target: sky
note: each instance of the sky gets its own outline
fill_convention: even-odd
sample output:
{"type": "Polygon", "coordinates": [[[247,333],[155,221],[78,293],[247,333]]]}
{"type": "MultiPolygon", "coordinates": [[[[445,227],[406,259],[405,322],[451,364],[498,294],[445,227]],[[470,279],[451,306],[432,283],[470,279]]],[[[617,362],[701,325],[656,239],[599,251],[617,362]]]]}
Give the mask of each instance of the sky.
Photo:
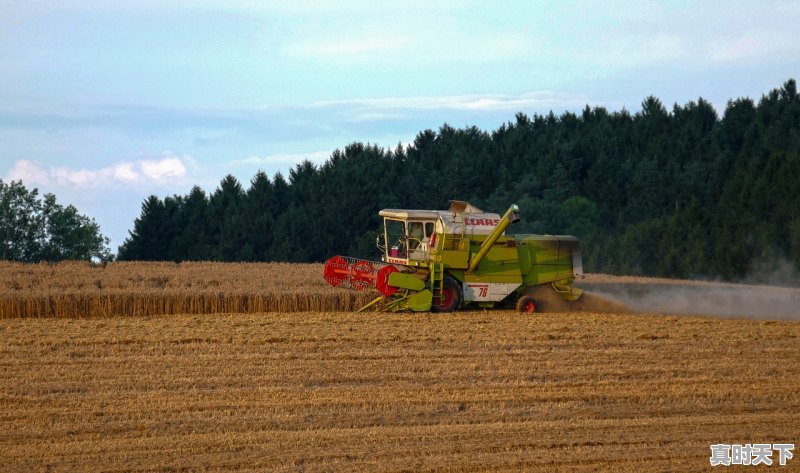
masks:
{"type": "Polygon", "coordinates": [[[530,115],[582,110],[586,105],[638,112],[645,97],[655,95],[668,107],[704,97],[722,114],[729,98],[750,97],[756,100],[800,73],[800,1],[510,1],[238,0],[137,0],[24,1],[0,0],[0,180],[21,180],[30,189],[54,193],[62,205],[71,204],[98,222],[114,253],[127,236],[147,196],[186,195],[194,184],[211,193],[226,174],[234,174],[246,188],[257,171],[285,173],[304,159],[322,164],[334,150],[356,141],[390,148],[411,143],[420,131],[448,125],[494,130],[520,112],[530,115]]]}

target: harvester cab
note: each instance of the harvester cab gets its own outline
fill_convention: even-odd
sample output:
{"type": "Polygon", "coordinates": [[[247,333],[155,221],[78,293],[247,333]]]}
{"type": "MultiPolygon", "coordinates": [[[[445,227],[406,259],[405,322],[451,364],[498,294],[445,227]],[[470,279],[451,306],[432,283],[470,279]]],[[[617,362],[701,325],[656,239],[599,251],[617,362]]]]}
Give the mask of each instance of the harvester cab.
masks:
{"type": "Polygon", "coordinates": [[[431,255],[431,243],[435,241],[435,233],[436,219],[425,215],[418,215],[426,211],[411,211],[416,214],[412,216],[407,215],[409,211],[383,210],[379,214],[384,217],[384,223],[383,234],[378,237],[378,248],[382,254],[382,261],[390,263],[404,265],[430,261],[431,255]]]}
{"type": "Polygon", "coordinates": [[[502,215],[486,212],[464,201],[451,201],[450,210],[431,210],[383,209],[378,214],[384,218],[383,232],[378,238],[377,245],[382,254],[380,263],[336,255],[325,263],[324,277],[331,285],[359,290],[367,288],[376,289],[381,295],[361,309],[376,307],[384,310],[451,311],[464,306],[489,307],[516,304],[519,311],[534,312],[538,303],[554,294],[567,301],[579,299],[582,291],[572,285],[575,277],[583,275],[579,241],[571,236],[529,235],[506,235],[507,226],[519,220],[517,206],[513,205],[502,215]]]}

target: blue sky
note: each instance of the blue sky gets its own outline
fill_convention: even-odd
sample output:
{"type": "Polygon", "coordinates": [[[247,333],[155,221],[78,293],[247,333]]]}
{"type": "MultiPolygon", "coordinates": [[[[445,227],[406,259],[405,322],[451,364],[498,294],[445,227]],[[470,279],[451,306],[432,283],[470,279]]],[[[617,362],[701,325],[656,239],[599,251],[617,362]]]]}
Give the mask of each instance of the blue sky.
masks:
{"type": "Polygon", "coordinates": [[[270,174],[286,171],[305,158],[321,164],[333,150],[356,140],[390,147],[411,141],[419,131],[446,123],[456,127],[475,125],[490,131],[519,113],[578,111],[586,105],[638,111],[643,98],[654,94],[668,106],[704,97],[722,113],[727,99],[745,96],[756,98],[800,72],[800,2],[509,1],[224,1],[16,1],[0,0],[0,179],[22,179],[27,187],[55,193],[62,204],[70,203],[97,220],[117,251],[147,195],[186,194],[195,183],[211,192],[226,173],[235,174],[245,185],[260,168],[270,174]]]}

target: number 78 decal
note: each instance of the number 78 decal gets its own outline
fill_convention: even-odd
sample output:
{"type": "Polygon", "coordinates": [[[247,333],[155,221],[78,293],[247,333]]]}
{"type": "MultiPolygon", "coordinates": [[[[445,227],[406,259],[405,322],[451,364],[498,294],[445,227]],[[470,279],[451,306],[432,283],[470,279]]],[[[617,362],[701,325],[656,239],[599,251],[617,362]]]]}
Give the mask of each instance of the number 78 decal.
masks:
{"type": "Polygon", "coordinates": [[[464,300],[468,302],[473,301],[500,301],[520,286],[520,283],[488,283],[468,282],[464,284],[464,300]]]}

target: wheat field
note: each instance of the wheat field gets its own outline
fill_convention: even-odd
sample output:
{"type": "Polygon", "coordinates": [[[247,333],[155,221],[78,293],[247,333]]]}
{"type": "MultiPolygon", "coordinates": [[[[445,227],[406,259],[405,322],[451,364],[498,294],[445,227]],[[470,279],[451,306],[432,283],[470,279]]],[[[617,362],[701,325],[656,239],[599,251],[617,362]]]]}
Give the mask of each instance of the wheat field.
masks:
{"type": "Polygon", "coordinates": [[[30,264],[0,262],[0,318],[33,317],[100,317],[184,314],[284,312],[336,310],[350,311],[361,307],[376,296],[372,293],[340,290],[329,286],[322,277],[322,264],[185,262],[120,262],[98,265],[87,262],[73,262],[30,264]]]}
{"type": "MultiPolygon", "coordinates": [[[[321,264],[188,262],[184,263],[154,262],[121,262],[99,265],[83,262],[28,264],[0,262],[0,318],[45,317],[71,318],[192,314],[325,311],[354,311],[379,295],[373,291],[350,291],[332,287],[323,280],[321,264]]],[[[590,274],[576,281],[576,285],[594,293],[577,304],[563,304],[558,301],[544,301],[542,309],[555,302],[552,310],[561,311],[577,310],[599,312],[651,312],[727,316],[767,319],[800,320],[800,289],[678,280],[590,274]]]]}
{"type": "MultiPolygon", "coordinates": [[[[710,444],[800,443],[800,322],[680,316],[649,313],[562,312],[522,315],[509,311],[464,311],[447,314],[403,314],[303,311],[286,304],[280,312],[187,314],[167,312],[163,315],[57,313],[0,317],[0,471],[696,471],[709,469],[710,444]]],[[[130,266],[40,265],[15,267],[16,276],[2,275],[0,301],[29,291],[37,297],[59,298],[65,293],[95,295],[101,290],[144,297],[154,293],[253,291],[264,266],[195,263],[199,266],[156,263],[130,266]],[[61,277],[66,267],[73,277],[61,277]]],[[[318,282],[319,265],[276,265],[274,273],[287,282],[282,290],[268,278],[263,298],[290,293],[296,298],[318,284],[323,295],[341,292],[318,282]]],[[[586,279],[601,288],[616,279],[599,276],[586,279]]],[[[798,451],[784,471],[800,469],[798,451]]]]}

